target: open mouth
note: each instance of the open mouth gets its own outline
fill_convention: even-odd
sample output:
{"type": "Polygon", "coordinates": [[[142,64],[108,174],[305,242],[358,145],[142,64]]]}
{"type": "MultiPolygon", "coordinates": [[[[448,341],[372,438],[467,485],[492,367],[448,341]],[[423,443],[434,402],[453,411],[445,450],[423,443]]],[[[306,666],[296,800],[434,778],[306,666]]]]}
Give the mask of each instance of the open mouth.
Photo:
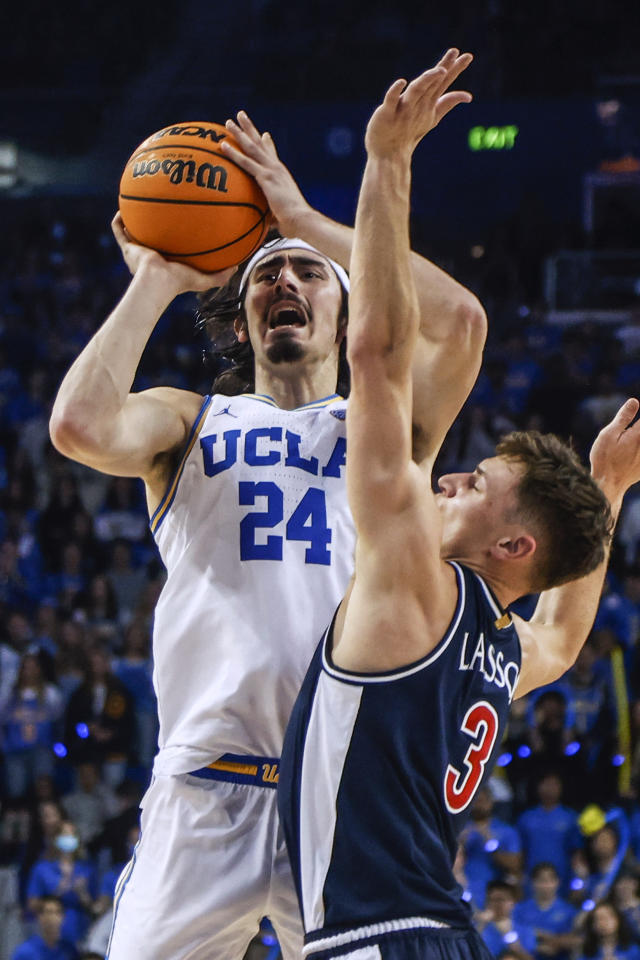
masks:
{"type": "Polygon", "coordinates": [[[303,327],[306,323],[306,317],[302,308],[289,305],[277,308],[274,308],[270,313],[268,323],[269,329],[273,330],[282,327],[303,327]]]}

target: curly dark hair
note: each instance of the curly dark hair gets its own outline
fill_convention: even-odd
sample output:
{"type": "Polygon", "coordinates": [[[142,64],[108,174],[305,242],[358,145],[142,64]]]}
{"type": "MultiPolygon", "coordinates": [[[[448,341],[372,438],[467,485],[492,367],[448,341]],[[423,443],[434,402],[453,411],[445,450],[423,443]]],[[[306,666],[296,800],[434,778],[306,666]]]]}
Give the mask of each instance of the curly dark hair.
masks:
{"type": "Polygon", "coordinates": [[[537,592],[583,577],[594,570],[605,559],[606,551],[612,536],[614,524],[609,502],[573,449],[553,434],[543,434],[536,431],[513,431],[500,440],[496,448],[497,455],[520,464],[525,469],[516,490],[518,520],[531,524],[540,546],[532,591],[537,592]]]}
{"type": "MultiPolygon", "coordinates": [[[[255,391],[254,351],[250,341],[238,342],[233,325],[238,318],[246,320],[244,309],[244,293],[240,294],[239,287],[245,264],[241,265],[225,286],[213,289],[199,296],[199,304],[196,319],[196,327],[207,334],[211,345],[208,351],[208,358],[218,364],[223,363],[227,366],[215,378],[210,392],[232,396],[255,391]]],[[[336,392],[342,396],[349,396],[350,378],[346,355],[346,342],[344,338],[340,346],[336,392]]],[[[348,294],[341,285],[342,298],[339,316],[339,323],[348,321],[348,294]]],[[[270,234],[267,239],[273,239],[274,235],[270,234]]]]}

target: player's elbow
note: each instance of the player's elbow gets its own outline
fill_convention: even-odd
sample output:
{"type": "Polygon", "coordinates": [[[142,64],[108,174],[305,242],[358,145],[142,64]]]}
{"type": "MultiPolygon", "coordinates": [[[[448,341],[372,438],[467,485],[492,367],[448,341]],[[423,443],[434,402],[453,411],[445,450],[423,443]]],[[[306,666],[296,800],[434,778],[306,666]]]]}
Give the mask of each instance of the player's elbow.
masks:
{"type": "Polygon", "coordinates": [[[61,454],[68,457],[73,457],[77,449],[79,436],[77,428],[73,421],[66,417],[62,416],[58,412],[54,412],[51,417],[49,423],[49,434],[52,445],[61,454]]]}
{"type": "Polygon", "coordinates": [[[86,414],[79,408],[65,405],[56,401],[49,422],[49,435],[53,446],[60,453],[73,459],[81,459],[101,446],[95,423],[91,423],[86,414]]]}
{"type": "Polygon", "coordinates": [[[470,293],[457,307],[454,327],[456,336],[460,343],[470,354],[480,356],[485,344],[488,326],[486,313],[480,302],[470,293]]]}

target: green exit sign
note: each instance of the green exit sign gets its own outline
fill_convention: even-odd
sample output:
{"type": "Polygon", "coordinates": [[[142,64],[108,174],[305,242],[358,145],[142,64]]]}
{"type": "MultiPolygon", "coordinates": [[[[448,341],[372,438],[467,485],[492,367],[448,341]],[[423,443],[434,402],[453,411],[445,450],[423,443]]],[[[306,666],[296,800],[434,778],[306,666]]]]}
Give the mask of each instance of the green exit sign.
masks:
{"type": "Polygon", "coordinates": [[[509,150],[513,149],[519,130],[517,126],[513,125],[484,127],[479,125],[471,128],[468,135],[468,144],[471,151],[475,152],[487,150],[509,150]]]}

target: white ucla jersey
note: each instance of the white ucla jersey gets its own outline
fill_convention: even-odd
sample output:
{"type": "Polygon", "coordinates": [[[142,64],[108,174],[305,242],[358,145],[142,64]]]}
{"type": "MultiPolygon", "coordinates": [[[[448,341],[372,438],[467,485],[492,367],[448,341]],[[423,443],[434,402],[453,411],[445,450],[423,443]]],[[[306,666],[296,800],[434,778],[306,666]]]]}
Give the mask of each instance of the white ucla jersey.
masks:
{"type": "Polygon", "coordinates": [[[154,679],[160,719],[159,752],[154,768],[156,773],[178,774],[199,768],[227,752],[279,757],[289,715],[315,648],[344,593],[353,570],[355,535],[345,490],[346,438],[346,401],[336,395],[293,410],[280,409],[268,396],[207,396],[191,432],[183,458],[150,524],[169,575],[156,607],[154,627],[154,679]]]}

